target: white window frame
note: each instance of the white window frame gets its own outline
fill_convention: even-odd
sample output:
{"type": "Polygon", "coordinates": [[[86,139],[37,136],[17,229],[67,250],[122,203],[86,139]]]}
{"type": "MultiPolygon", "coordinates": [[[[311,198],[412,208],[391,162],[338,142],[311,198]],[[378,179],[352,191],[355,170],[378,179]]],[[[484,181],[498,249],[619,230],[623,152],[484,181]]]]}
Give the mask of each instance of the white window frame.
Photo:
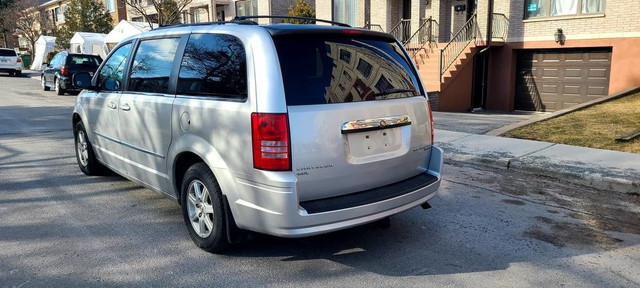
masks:
{"type": "Polygon", "coordinates": [[[546,19],[579,17],[587,15],[599,15],[603,14],[606,9],[606,4],[607,0],[603,0],[603,11],[599,12],[587,13],[582,13],[582,4],[583,0],[576,0],[577,2],[576,6],[577,6],[575,14],[550,15],[551,11],[551,0],[539,0],[538,2],[545,2],[545,11],[544,16],[536,16],[527,18],[527,2],[523,1],[524,5],[523,14],[523,20],[546,19]]]}

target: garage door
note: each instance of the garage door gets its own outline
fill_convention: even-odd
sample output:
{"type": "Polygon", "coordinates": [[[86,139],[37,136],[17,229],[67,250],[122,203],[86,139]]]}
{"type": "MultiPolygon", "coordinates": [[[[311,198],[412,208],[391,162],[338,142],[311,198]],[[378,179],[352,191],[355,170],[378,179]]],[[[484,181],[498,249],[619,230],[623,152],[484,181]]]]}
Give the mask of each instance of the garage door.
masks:
{"type": "Polygon", "coordinates": [[[515,99],[515,110],[554,111],[566,108],[598,98],[606,96],[608,91],[611,57],[611,48],[595,48],[593,49],[564,49],[542,50],[523,50],[518,53],[515,99]]]}

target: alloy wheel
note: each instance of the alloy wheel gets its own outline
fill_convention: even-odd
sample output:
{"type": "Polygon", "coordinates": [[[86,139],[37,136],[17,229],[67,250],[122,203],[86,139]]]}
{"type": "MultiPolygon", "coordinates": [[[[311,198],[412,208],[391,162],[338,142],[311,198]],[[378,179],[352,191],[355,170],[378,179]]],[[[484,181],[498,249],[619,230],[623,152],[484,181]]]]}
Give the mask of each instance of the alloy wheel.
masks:
{"type": "Polygon", "coordinates": [[[212,233],[214,220],[213,222],[214,212],[210,193],[204,183],[199,180],[193,180],[189,185],[187,199],[187,208],[189,219],[194,230],[200,238],[206,238],[212,233]]]}
{"type": "Polygon", "coordinates": [[[78,155],[81,165],[86,167],[88,164],[89,155],[88,152],[88,147],[86,137],[84,131],[79,131],[77,137],[77,143],[76,143],[78,155]]]}

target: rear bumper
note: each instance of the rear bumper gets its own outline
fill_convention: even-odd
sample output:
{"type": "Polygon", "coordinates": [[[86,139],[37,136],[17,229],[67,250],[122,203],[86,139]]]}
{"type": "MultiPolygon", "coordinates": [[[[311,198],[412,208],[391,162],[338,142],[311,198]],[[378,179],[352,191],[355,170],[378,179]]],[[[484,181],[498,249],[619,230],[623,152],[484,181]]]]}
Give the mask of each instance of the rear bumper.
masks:
{"type": "Polygon", "coordinates": [[[356,195],[347,200],[351,196],[339,197],[338,201],[328,201],[329,205],[334,202],[334,206],[310,205],[310,203],[299,203],[295,191],[295,182],[288,187],[278,187],[261,184],[248,180],[238,179],[238,194],[244,196],[240,199],[233,199],[230,203],[236,223],[240,228],[277,236],[294,238],[310,236],[335,231],[368,223],[396,214],[422,204],[436,195],[441,181],[441,171],[443,163],[443,150],[432,145],[429,169],[421,175],[390,185],[394,194],[384,196],[379,191],[385,187],[370,190],[378,194],[362,201],[362,197],[356,195]],[[418,185],[412,186],[406,183],[415,178],[415,181],[429,181],[418,185]],[[337,204],[343,200],[352,202],[354,206],[337,204]],[[400,191],[403,187],[408,189],[400,191]],[[310,208],[308,212],[304,207],[310,208]]]}
{"type": "Polygon", "coordinates": [[[6,73],[11,72],[15,72],[22,71],[22,67],[20,66],[11,67],[5,66],[0,66],[0,72],[4,72],[6,73]]]}
{"type": "Polygon", "coordinates": [[[62,89],[69,91],[80,91],[83,89],[79,89],[73,85],[72,81],[72,77],[64,76],[59,76],[59,78],[60,84],[62,89]]]}

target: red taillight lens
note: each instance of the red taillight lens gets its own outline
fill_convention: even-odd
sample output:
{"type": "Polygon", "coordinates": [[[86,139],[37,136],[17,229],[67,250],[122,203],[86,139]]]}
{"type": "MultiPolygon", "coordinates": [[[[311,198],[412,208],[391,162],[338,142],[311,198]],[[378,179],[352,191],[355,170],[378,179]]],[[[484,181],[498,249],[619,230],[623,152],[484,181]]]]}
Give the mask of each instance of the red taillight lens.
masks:
{"type": "Polygon", "coordinates": [[[68,70],[67,66],[62,66],[61,68],[61,72],[59,72],[63,75],[67,76],[68,74],[68,70]]]}
{"type": "Polygon", "coordinates": [[[286,113],[251,113],[252,129],[253,159],[255,168],[264,170],[281,171],[290,171],[290,152],[287,117],[286,113]]]}
{"type": "Polygon", "coordinates": [[[17,63],[21,63],[21,58],[18,57],[17,59],[17,63]]]}
{"type": "Polygon", "coordinates": [[[434,131],[433,116],[431,107],[429,102],[428,101],[428,106],[430,121],[430,127],[431,143],[433,146],[434,140],[434,131]]]}

